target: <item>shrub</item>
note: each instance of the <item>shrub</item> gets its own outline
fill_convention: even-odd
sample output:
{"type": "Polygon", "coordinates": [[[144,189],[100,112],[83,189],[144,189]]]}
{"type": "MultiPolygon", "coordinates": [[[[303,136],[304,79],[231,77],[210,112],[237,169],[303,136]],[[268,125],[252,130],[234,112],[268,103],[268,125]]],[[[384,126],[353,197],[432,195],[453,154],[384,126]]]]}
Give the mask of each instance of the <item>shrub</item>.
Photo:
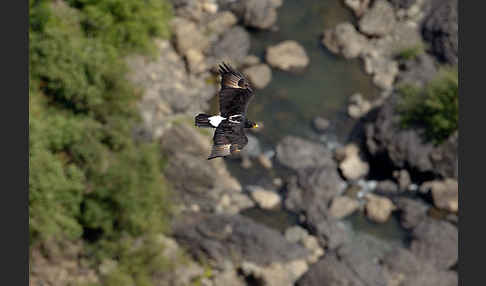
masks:
{"type": "Polygon", "coordinates": [[[29,0],[29,7],[29,180],[29,230],[31,247],[49,240],[84,239],[95,265],[105,258],[119,260],[120,277],[128,277],[138,285],[149,285],[153,269],[161,267],[160,247],[150,243],[151,249],[142,248],[138,251],[128,251],[126,245],[143,236],[149,241],[158,233],[166,231],[170,212],[168,188],[163,176],[164,160],[157,145],[137,142],[133,139],[133,128],[139,119],[134,89],[125,79],[126,68],[123,61],[125,55],[136,50],[149,51],[151,44],[150,37],[167,35],[170,7],[166,1],[106,0],[63,1],[29,0]]]}
{"type": "Polygon", "coordinates": [[[401,86],[398,91],[401,95],[401,101],[398,107],[401,114],[401,121],[404,127],[419,126],[424,128],[426,139],[430,140],[438,144],[448,138],[454,131],[458,129],[458,74],[457,67],[453,68],[443,68],[438,72],[438,77],[427,84],[424,88],[408,85],[401,86]]]}
{"type": "Polygon", "coordinates": [[[396,57],[401,60],[407,60],[414,59],[419,55],[425,52],[425,48],[423,44],[417,44],[417,45],[402,49],[396,53],[396,57]]]}

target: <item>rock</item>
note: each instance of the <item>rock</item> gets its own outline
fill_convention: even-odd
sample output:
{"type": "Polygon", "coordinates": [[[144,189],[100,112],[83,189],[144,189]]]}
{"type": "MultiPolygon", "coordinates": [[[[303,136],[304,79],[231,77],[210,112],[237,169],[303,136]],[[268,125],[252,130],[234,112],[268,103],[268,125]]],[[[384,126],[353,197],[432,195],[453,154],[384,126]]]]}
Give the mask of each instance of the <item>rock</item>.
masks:
{"type": "Polygon", "coordinates": [[[234,26],[223,33],[219,39],[210,48],[209,55],[210,59],[208,59],[211,64],[211,66],[215,66],[219,64],[223,61],[235,64],[236,66],[243,62],[249,52],[251,39],[247,31],[239,26],[234,26]]]}
{"type": "Polygon", "coordinates": [[[295,243],[299,243],[308,249],[311,253],[307,260],[310,263],[314,263],[324,254],[324,250],[320,247],[318,241],[316,237],[308,234],[307,230],[306,230],[298,226],[294,226],[287,229],[284,234],[286,239],[291,242],[295,243]]]}
{"type": "Polygon", "coordinates": [[[368,8],[370,1],[371,0],[344,0],[345,4],[351,9],[358,18],[362,16],[363,14],[368,8]]]}
{"type": "MultiPolygon", "coordinates": [[[[213,278],[212,279],[212,285],[215,286],[245,286],[246,284],[241,278],[235,270],[230,270],[219,273],[213,278]]],[[[188,285],[192,285],[190,284],[185,284],[188,285]]]]}
{"type": "Polygon", "coordinates": [[[272,77],[271,70],[269,66],[265,64],[259,64],[247,68],[243,70],[243,74],[247,75],[248,78],[252,85],[253,86],[258,89],[262,89],[266,87],[270,82],[272,77]]]}
{"type": "Polygon", "coordinates": [[[380,160],[384,162],[383,168],[388,168],[391,166],[398,169],[403,169],[412,170],[416,173],[426,175],[434,174],[435,176],[457,178],[457,133],[453,134],[447,141],[437,146],[429,142],[424,142],[421,136],[421,132],[420,128],[406,129],[401,128],[399,116],[396,111],[396,106],[398,102],[398,95],[394,94],[385,100],[384,104],[377,110],[376,117],[371,121],[365,124],[366,144],[369,153],[374,160],[380,160]]]}
{"type": "Polygon", "coordinates": [[[257,65],[261,63],[260,58],[255,55],[249,55],[244,59],[243,64],[245,66],[252,66],[257,65]]]}
{"type": "Polygon", "coordinates": [[[127,64],[131,72],[128,77],[128,80],[140,87],[143,91],[142,98],[139,104],[139,109],[141,113],[142,123],[137,132],[138,135],[149,140],[155,140],[160,138],[163,134],[171,125],[176,116],[188,116],[192,117],[202,110],[207,110],[209,107],[208,101],[213,97],[217,87],[206,82],[206,78],[210,75],[206,73],[195,75],[185,73],[185,64],[181,57],[177,54],[169,41],[163,40],[156,40],[157,54],[156,59],[138,55],[127,57],[127,64]]]}
{"type": "Polygon", "coordinates": [[[243,262],[241,269],[244,275],[251,278],[253,280],[259,281],[260,285],[277,286],[292,286],[297,279],[304,273],[308,270],[308,266],[305,260],[296,260],[288,263],[273,263],[267,266],[263,267],[258,266],[252,263],[247,262],[243,262]]]}
{"type": "Polygon", "coordinates": [[[366,114],[370,110],[372,106],[370,102],[362,98],[362,95],[359,93],[355,93],[357,94],[352,95],[350,99],[350,104],[348,107],[348,114],[350,117],[355,119],[361,117],[366,114]]]}
{"type": "Polygon", "coordinates": [[[247,261],[259,265],[268,265],[272,263],[284,263],[307,258],[309,254],[305,248],[297,244],[288,242],[280,233],[261,224],[259,224],[248,218],[238,215],[221,215],[196,213],[186,215],[177,219],[173,228],[174,236],[180,245],[185,247],[190,254],[204,261],[210,260],[220,264],[229,259],[236,265],[242,261],[247,261]]]}
{"type": "Polygon", "coordinates": [[[437,181],[427,182],[430,187],[435,206],[439,207],[438,208],[457,213],[458,211],[458,182],[453,179],[448,178],[443,181],[437,181]]]}
{"type": "Polygon", "coordinates": [[[261,146],[259,141],[258,138],[253,135],[247,133],[248,143],[245,147],[241,152],[243,157],[244,156],[251,157],[251,158],[255,158],[259,157],[262,153],[261,146]]]}
{"type": "Polygon", "coordinates": [[[418,258],[428,262],[437,268],[445,271],[458,262],[458,233],[457,228],[448,222],[436,220],[428,217],[415,227],[412,234],[413,238],[411,246],[411,252],[418,258]]]}
{"type": "Polygon", "coordinates": [[[189,49],[186,53],[185,57],[188,64],[189,71],[192,73],[200,73],[206,70],[207,68],[203,54],[199,51],[193,49],[189,49]]]}
{"type": "Polygon", "coordinates": [[[278,143],[276,150],[277,161],[284,166],[294,170],[312,167],[325,166],[325,165],[332,166],[336,166],[332,158],[332,153],[325,147],[323,145],[292,136],[287,136],[278,143]]]}
{"type": "Polygon", "coordinates": [[[382,194],[389,195],[397,194],[399,190],[397,184],[390,180],[383,180],[385,181],[380,181],[377,183],[376,190],[377,192],[382,194]]]}
{"type": "Polygon", "coordinates": [[[359,202],[356,200],[346,196],[341,196],[334,198],[334,199],[329,210],[329,213],[333,216],[339,219],[347,216],[351,214],[359,208],[359,202]]]}
{"type": "Polygon", "coordinates": [[[210,2],[203,2],[202,5],[202,9],[206,12],[213,14],[215,14],[218,10],[218,5],[216,3],[210,2]]]}
{"type": "Polygon", "coordinates": [[[213,36],[218,36],[235,25],[236,24],[238,19],[237,19],[235,15],[229,11],[225,11],[218,13],[213,17],[212,16],[206,25],[205,28],[206,33],[210,34],[213,36]]]}
{"type": "Polygon", "coordinates": [[[309,63],[309,59],[303,47],[295,41],[288,40],[280,43],[276,45],[268,47],[266,53],[266,61],[273,67],[281,69],[287,71],[297,69],[302,69],[306,67],[309,63]]]}
{"type": "Polygon", "coordinates": [[[304,221],[309,228],[318,238],[322,245],[327,245],[329,249],[333,249],[343,244],[348,238],[350,230],[336,219],[329,215],[328,206],[332,199],[343,189],[343,183],[338,174],[335,166],[325,166],[309,170],[304,170],[300,171],[299,177],[294,176],[290,177],[287,183],[286,190],[285,207],[294,212],[304,215],[304,221]]]}
{"type": "Polygon", "coordinates": [[[371,36],[383,36],[389,33],[393,28],[396,22],[395,18],[395,14],[392,6],[387,1],[383,0],[374,1],[373,5],[362,17],[359,22],[359,27],[362,32],[371,36]]]}
{"type": "Polygon", "coordinates": [[[326,30],[324,31],[324,35],[322,40],[322,44],[326,47],[332,52],[337,54],[341,54],[347,59],[349,59],[357,57],[363,53],[368,50],[369,45],[366,37],[359,33],[351,23],[346,22],[338,24],[335,28],[326,30]]]}
{"type": "Polygon", "coordinates": [[[407,9],[409,8],[417,2],[417,0],[389,0],[395,8],[400,9],[407,9]]]}
{"type": "Polygon", "coordinates": [[[449,271],[439,270],[429,263],[426,262],[419,259],[408,250],[401,248],[394,248],[383,258],[383,264],[388,277],[393,279],[396,284],[387,284],[389,285],[412,286],[420,286],[439,285],[454,286],[458,286],[458,280],[457,273],[453,271],[449,271]]]}
{"type": "Polygon", "coordinates": [[[228,172],[223,162],[215,160],[210,161],[206,160],[207,153],[210,148],[210,138],[203,135],[194,128],[185,124],[174,124],[164,135],[161,139],[161,143],[168,158],[167,167],[165,175],[171,184],[177,194],[177,199],[182,203],[189,206],[193,204],[199,205],[201,211],[210,211],[215,209],[224,193],[237,193],[241,192],[241,185],[228,172]]]}
{"type": "Polygon", "coordinates": [[[247,187],[250,192],[250,195],[260,208],[267,209],[271,209],[277,207],[280,203],[281,200],[279,195],[276,193],[272,191],[268,191],[258,186],[251,186],[247,187]]]}
{"type": "Polygon", "coordinates": [[[328,129],[330,125],[330,121],[324,118],[320,117],[316,117],[312,122],[312,124],[314,128],[317,132],[323,132],[328,129]]]}
{"type": "Polygon", "coordinates": [[[303,228],[299,226],[293,226],[288,228],[287,228],[284,234],[285,238],[290,242],[295,243],[297,243],[304,239],[304,237],[308,236],[308,231],[303,228]]]}
{"type": "Polygon", "coordinates": [[[448,0],[446,1],[435,1],[436,5],[430,11],[423,22],[422,33],[425,41],[429,43],[432,51],[439,61],[452,65],[458,64],[458,0],[448,0]]]}
{"type": "Polygon", "coordinates": [[[228,9],[232,11],[242,22],[246,26],[254,28],[263,29],[267,29],[272,27],[275,23],[277,19],[277,12],[276,8],[281,5],[281,1],[271,0],[252,0],[242,1],[222,0],[218,0],[219,3],[222,9],[228,9]]]}
{"type": "Polygon", "coordinates": [[[340,154],[336,156],[343,159],[339,161],[339,167],[344,177],[348,180],[356,180],[364,176],[368,173],[369,169],[368,163],[362,161],[359,155],[359,151],[358,147],[354,144],[349,144],[339,149],[335,152],[340,154]]]}
{"type": "Polygon", "coordinates": [[[205,50],[209,47],[209,41],[197,27],[196,23],[181,17],[176,17],[170,21],[170,25],[172,29],[174,37],[175,46],[180,55],[185,55],[188,50],[192,49],[201,52],[205,50]]]}
{"type": "Polygon", "coordinates": [[[417,86],[422,87],[431,80],[435,78],[437,73],[437,68],[434,61],[432,57],[424,52],[418,55],[414,58],[401,63],[401,70],[396,79],[397,85],[404,84],[412,84],[417,86]]]}
{"type": "Polygon", "coordinates": [[[330,254],[311,266],[307,272],[296,282],[296,286],[309,286],[332,285],[364,286],[364,285],[355,274],[346,264],[341,262],[334,254],[330,254]]]}
{"type": "Polygon", "coordinates": [[[423,221],[427,215],[427,211],[429,207],[424,203],[418,200],[403,197],[398,199],[396,203],[397,207],[400,211],[400,220],[401,224],[404,228],[409,229],[413,228],[423,221]]]}
{"type": "Polygon", "coordinates": [[[398,245],[379,239],[372,235],[362,234],[357,234],[350,242],[337,249],[337,254],[341,261],[366,285],[387,286],[384,273],[380,262],[389,251],[394,248],[399,247],[398,245]]]}
{"type": "Polygon", "coordinates": [[[407,190],[409,186],[411,183],[411,179],[409,174],[407,170],[403,169],[402,170],[398,170],[393,172],[393,175],[394,177],[398,182],[399,189],[403,191],[403,190],[407,190]]]}
{"type": "Polygon", "coordinates": [[[365,206],[367,216],[373,221],[380,223],[383,223],[387,221],[391,214],[396,208],[393,204],[390,199],[371,194],[366,195],[367,202],[365,206]]]}
{"type": "Polygon", "coordinates": [[[267,169],[271,169],[273,165],[271,159],[263,154],[261,154],[258,158],[259,163],[265,168],[267,169]]]}
{"type": "Polygon", "coordinates": [[[373,83],[380,88],[386,90],[392,89],[395,78],[399,72],[398,66],[397,62],[384,57],[372,57],[368,56],[364,58],[365,66],[365,71],[369,74],[373,74],[373,83]]]}

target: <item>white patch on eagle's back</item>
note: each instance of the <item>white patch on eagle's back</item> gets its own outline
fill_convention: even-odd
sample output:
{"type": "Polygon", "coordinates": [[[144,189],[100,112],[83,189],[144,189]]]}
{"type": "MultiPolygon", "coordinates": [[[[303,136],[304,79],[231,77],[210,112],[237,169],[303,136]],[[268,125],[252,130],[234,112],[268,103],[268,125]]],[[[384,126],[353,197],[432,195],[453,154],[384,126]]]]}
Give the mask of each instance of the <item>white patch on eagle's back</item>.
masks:
{"type": "Polygon", "coordinates": [[[213,127],[218,127],[221,122],[222,121],[226,119],[226,118],[223,117],[219,115],[215,115],[217,116],[212,116],[208,118],[210,123],[213,127]]]}

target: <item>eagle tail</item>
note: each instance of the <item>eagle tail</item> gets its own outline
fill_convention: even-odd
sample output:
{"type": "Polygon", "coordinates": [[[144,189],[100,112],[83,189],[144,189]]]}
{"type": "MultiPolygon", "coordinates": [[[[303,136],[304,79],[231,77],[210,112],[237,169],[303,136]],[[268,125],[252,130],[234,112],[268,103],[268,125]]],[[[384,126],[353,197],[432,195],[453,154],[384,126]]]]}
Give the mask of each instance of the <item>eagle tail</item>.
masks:
{"type": "Polygon", "coordinates": [[[209,117],[210,119],[211,115],[200,113],[202,114],[198,114],[195,118],[195,126],[200,127],[204,127],[208,128],[213,127],[210,122],[209,117]]]}

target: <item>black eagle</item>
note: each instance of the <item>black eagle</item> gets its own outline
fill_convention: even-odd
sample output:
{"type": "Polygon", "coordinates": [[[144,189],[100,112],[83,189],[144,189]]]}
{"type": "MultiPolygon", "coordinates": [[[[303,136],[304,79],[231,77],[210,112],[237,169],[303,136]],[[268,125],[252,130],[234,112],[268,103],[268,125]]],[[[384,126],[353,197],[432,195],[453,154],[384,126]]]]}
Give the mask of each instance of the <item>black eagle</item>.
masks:
{"type": "Polygon", "coordinates": [[[247,137],[245,133],[245,128],[256,128],[258,125],[246,117],[247,109],[250,101],[254,94],[249,82],[241,73],[235,70],[229,64],[223,63],[219,66],[219,72],[221,76],[221,89],[219,93],[219,99],[220,115],[198,114],[195,118],[195,125],[199,127],[216,128],[213,139],[213,146],[208,160],[219,157],[224,157],[239,151],[247,145],[248,141],[247,137]]]}

